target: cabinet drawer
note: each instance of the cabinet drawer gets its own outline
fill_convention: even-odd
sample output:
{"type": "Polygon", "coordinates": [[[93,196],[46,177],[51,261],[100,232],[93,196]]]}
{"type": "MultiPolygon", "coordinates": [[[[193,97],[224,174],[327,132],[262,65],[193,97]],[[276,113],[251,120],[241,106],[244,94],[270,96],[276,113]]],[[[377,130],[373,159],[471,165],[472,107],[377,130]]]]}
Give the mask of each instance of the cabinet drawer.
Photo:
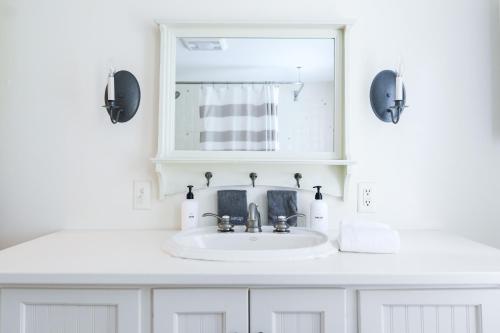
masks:
{"type": "Polygon", "coordinates": [[[359,291],[359,323],[360,333],[386,333],[411,332],[426,333],[493,333],[500,332],[500,317],[498,311],[500,307],[500,290],[494,289],[489,290],[479,289],[475,290],[381,290],[359,291]]]}
{"type": "Polygon", "coordinates": [[[18,333],[52,333],[56,332],[73,333],[136,333],[141,331],[140,317],[140,294],[138,290],[108,290],[86,289],[1,289],[1,332],[18,333]]]}

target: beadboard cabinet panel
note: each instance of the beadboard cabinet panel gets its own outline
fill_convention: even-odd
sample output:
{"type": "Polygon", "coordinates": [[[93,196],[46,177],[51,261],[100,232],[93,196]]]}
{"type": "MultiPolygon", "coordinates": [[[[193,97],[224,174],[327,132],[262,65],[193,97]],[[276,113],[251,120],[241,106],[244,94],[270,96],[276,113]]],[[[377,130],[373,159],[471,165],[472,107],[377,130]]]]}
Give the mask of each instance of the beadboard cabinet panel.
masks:
{"type": "Polygon", "coordinates": [[[272,333],[343,333],[346,329],[346,302],[345,291],[341,289],[250,289],[250,332],[255,333],[259,332],[272,333]]]}
{"type": "Polygon", "coordinates": [[[55,332],[74,333],[88,332],[91,333],[118,333],[117,326],[117,314],[118,316],[117,306],[113,305],[67,305],[45,304],[25,304],[22,311],[23,313],[21,322],[25,323],[23,333],[51,333],[55,332]]]}
{"type": "Polygon", "coordinates": [[[179,332],[202,333],[218,333],[223,332],[225,324],[225,316],[223,312],[215,313],[210,313],[179,313],[176,315],[177,323],[177,329],[179,332]]]}
{"type": "Polygon", "coordinates": [[[396,332],[420,333],[425,332],[435,333],[439,332],[444,333],[481,333],[480,322],[480,316],[481,310],[480,306],[466,305],[384,305],[383,308],[384,331],[389,333],[396,332]]]}
{"type": "Polygon", "coordinates": [[[274,328],[274,332],[285,333],[292,332],[317,333],[321,333],[323,329],[323,325],[324,317],[323,313],[318,311],[319,312],[278,312],[273,314],[274,328]]]}
{"type": "Polygon", "coordinates": [[[1,303],[1,332],[20,333],[136,333],[141,331],[140,296],[137,290],[54,289],[53,289],[3,289],[1,303]]]}
{"type": "Polygon", "coordinates": [[[442,333],[491,333],[500,332],[500,317],[498,311],[500,307],[500,290],[491,290],[479,289],[477,290],[372,290],[359,292],[359,321],[360,333],[442,333]]]}

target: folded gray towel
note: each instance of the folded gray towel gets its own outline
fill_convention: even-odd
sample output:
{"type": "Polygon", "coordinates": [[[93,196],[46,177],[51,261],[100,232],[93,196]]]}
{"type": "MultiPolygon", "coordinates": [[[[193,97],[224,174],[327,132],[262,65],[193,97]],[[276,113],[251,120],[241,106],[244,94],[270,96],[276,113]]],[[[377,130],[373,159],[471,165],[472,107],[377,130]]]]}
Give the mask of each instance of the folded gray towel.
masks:
{"type": "MultiPolygon", "coordinates": [[[[297,191],[290,191],[278,190],[276,191],[267,191],[268,213],[268,223],[274,225],[277,221],[277,216],[289,216],[297,214],[297,191]]],[[[297,226],[297,218],[295,217],[287,221],[290,226],[297,226]]]]}
{"type": "Polygon", "coordinates": [[[245,190],[222,190],[217,192],[218,206],[218,216],[229,215],[233,224],[238,225],[244,225],[246,222],[248,214],[247,209],[247,194],[245,190]]]}

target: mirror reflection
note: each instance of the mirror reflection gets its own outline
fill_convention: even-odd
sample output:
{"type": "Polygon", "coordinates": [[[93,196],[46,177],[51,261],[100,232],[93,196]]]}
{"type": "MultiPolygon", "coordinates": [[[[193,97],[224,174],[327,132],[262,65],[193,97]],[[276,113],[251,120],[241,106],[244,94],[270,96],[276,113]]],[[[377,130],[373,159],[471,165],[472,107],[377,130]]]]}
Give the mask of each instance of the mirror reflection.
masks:
{"type": "Polygon", "coordinates": [[[175,145],[176,150],[205,151],[276,151],[296,153],[305,152],[334,152],[335,88],[335,39],[322,38],[177,38],[176,58],[175,145]]]}

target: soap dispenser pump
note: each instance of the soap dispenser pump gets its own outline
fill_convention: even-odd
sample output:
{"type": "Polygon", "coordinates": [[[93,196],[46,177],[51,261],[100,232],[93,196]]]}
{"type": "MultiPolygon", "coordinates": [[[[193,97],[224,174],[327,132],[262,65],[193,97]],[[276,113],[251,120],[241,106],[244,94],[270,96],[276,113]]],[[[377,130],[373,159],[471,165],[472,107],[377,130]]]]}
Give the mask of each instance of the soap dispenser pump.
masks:
{"type": "Polygon", "coordinates": [[[182,218],[181,229],[184,230],[198,227],[198,202],[194,199],[194,195],[192,191],[193,185],[188,185],[189,192],[186,195],[186,199],[182,202],[181,213],[181,220],[182,218]]]}
{"type": "Polygon", "coordinates": [[[315,200],[311,203],[310,212],[310,226],[313,230],[325,233],[328,231],[328,207],[326,203],[322,200],[323,198],[321,191],[321,185],[312,187],[317,189],[317,193],[315,195],[315,200]]]}

